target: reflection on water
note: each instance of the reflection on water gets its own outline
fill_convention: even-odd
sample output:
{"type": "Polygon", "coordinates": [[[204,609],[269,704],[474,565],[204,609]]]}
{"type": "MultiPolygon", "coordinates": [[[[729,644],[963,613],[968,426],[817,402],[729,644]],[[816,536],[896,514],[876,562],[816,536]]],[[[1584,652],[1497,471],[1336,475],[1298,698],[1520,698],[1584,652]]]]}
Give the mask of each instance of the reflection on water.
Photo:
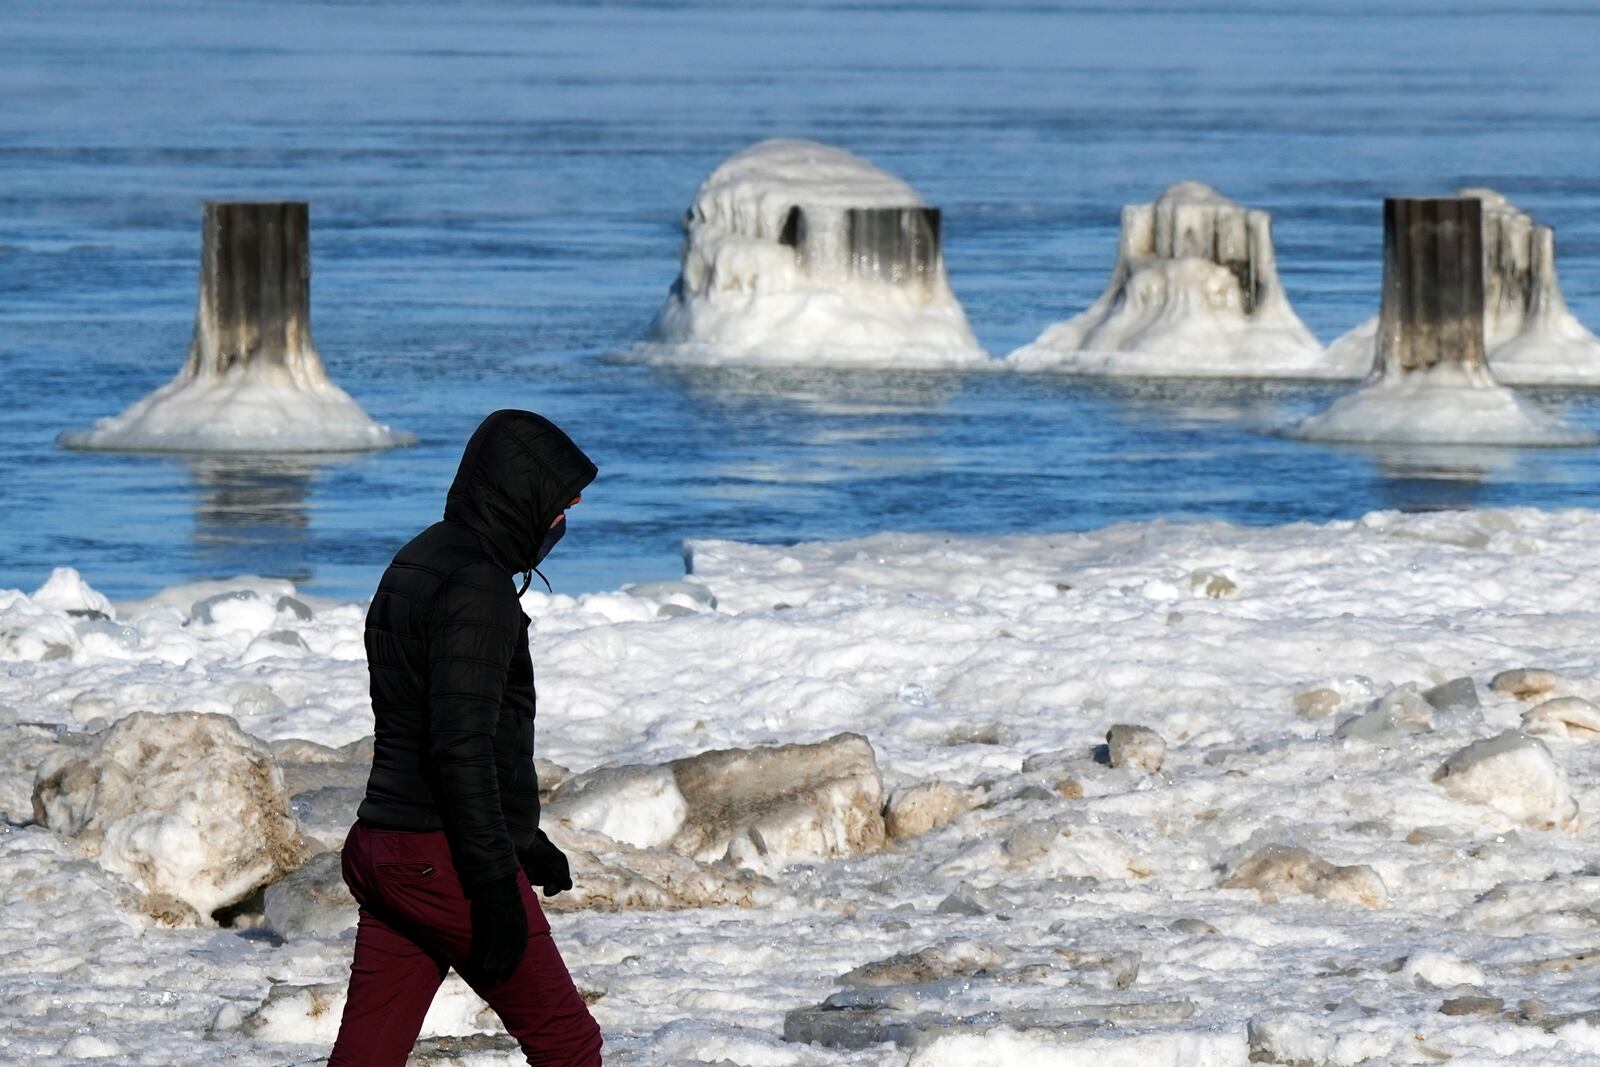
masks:
{"type": "Polygon", "coordinates": [[[237,568],[239,558],[249,558],[261,574],[304,582],[312,577],[310,500],[313,480],[320,469],[339,460],[331,456],[262,456],[204,455],[185,459],[196,491],[194,539],[199,557],[224,571],[237,568]]]}
{"type": "Polygon", "coordinates": [[[1300,406],[1313,406],[1316,398],[1333,394],[1343,387],[1290,381],[1161,378],[1143,379],[1081,379],[1080,387],[1106,397],[1134,418],[1154,416],[1168,420],[1203,423],[1234,422],[1269,428],[1279,425],[1300,406]]]}
{"type": "Polygon", "coordinates": [[[1407,511],[1439,511],[1475,507],[1485,500],[1486,483],[1513,477],[1518,466],[1518,453],[1513,449],[1457,446],[1370,446],[1351,450],[1370,455],[1376,462],[1378,474],[1376,486],[1380,500],[1389,508],[1407,511]]]}
{"type": "Polygon", "coordinates": [[[871,370],[845,371],[824,368],[690,367],[664,367],[652,369],[663,385],[674,387],[728,412],[759,410],[775,402],[818,415],[851,416],[878,416],[932,414],[946,407],[961,391],[965,375],[957,372],[902,372],[871,370]]]}

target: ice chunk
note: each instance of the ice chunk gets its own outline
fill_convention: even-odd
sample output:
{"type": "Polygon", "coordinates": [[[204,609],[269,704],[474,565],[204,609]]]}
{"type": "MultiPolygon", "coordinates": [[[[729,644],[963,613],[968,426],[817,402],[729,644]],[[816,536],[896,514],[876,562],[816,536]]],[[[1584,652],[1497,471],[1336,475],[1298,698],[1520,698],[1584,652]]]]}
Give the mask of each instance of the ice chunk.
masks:
{"type": "Polygon", "coordinates": [[[124,1051],[122,1047],[114,1042],[92,1034],[81,1034],[71,1038],[62,1045],[57,1054],[70,1062],[104,1058],[122,1055],[124,1051]]]}
{"type": "Polygon", "coordinates": [[[87,735],[70,732],[63,726],[24,723],[0,725],[0,819],[17,826],[33,819],[33,782],[38,767],[52,756],[66,751],[79,749],[90,741],[87,735]]]}
{"type": "Polygon", "coordinates": [[[1357,904],[1377,910],[1387,905],[1387,889],[1375,871],[1369,866],[1335,866],[1304,848],[1284,845],[1270,845],[1261,849],[1239,864],[1220,887],[1255,889],[1267,902],[1274,902],[1285,895],[1310,894],[1322,899],[1357,904]]]}
{"type": "Polygon", "coordinates": [[[91,588],[75,569],[68,567],[56,567],[50,576],[30,597],[34,604],[46,608],[92,618],[97,616],[103,620],[115,617],[115,609],[106,597],[91,588]]]}
{"type": "Polygon", "coordinates": [[[1163,763],[1166,749],[1165,741],[1156,731],[1140,725],[1118,724],[1108,730],[1106,737],[1110,765],[1114,768],[1131,767],[1151,773],[1159,771],[1163,763]]]}
{"type": "Polygon", "coordinates": [[[317,855],[283,879],[267,887],[264,896],[264,915],[268,928],[284,939],[304,937],[334,937],[355,926],[358,918],[356,904],[343,880],[340,854],[334,850],[317,855]]]}
{"type": "Polygon", "coordinates": [[[33,795],[34,819],[61,834],[76,838],[84,851],[155,898],[181,902],[196,920],[239,900],[297,867],[305,855],[281,776],[266,745],[247,735],[227,716],[195,713],[155,714],[141,712],[123,719],[84,748],[56,753],[39,768],[33,795]]]}
{"type": "Polygon", "coordinates": [[[1332,714],[1342,706],[1344,697],[1336,690],[1326,686],[1298,693],[1293,700],[1293,705],[1297,714],[1305,718],[1323,718],[1332,714]]]}
{"type": "Polygon", "coordinates": [[[1020,370],[1049,370],[1086,374],[1203,377],[1281,377],[1356,378],[1368,372],[1372,353],[1341,361],[1328,358],[1317,341],[1292,310],[1277,275],[1268,213],[1244,208],[1200,182],[1184,182],[1168,188],[1156,202],[1123,207],[1118,254],[1106,291],[1090,308],[1045,330],[1035,342],[1012,353],[1006,362],[1020,370]]]}
{"type": "Polygon", "coordinates": [[[862,1049],[889,1042],[903,1048],[925,1048],[956,1035],[982,1036],[1002,1025],[1025,1026],[1037,1034],[1063,1040],[1072,1037],[1071,1046],[1093,1039],[1112,1026],[1148,1029],[1184,1022],[1195,1014],[1195,1004],[1187,999],[1141,999],[1110,1003],[1068,1003],[1059,1007],[971,1013],[963,1011],[978,979],[957,977],[927,982],[845,989],[828,997],[820,1005],[790,1010],[784,1018],[784,1039],[842,1049],[862,1049]]]}
{"type": "Polygon", "coordinates": [[[1403,965],[1400,973],[1409,979],[1420,988],[1449,990],[1461,986],[1482,987],[1487,979],[1484,971],[1479,965],[1449,953],[1433,950],[1425,950],[1411,954],[1403,965]]]}
{"type": "Polygon", "coordinates": [[[1481,706],[1475,684],[1471,678],[1463,676],[1432,687],[1422,692],[1421,697],[1437,712],[1451,714],[1457,716],[1468,715],[1479,710],[1481,706]]]}
{"type": "MultiPolygon", "coordinates": [[[[313,851],[339,851],[355,819],[361,803],[365,796],[365,769],[359,785],[342,785],[334,784],[298,789],[292,793],[291,807],[307,848],[313,851]]],[[[294,773],[293,765],[285,765],[286,777],[294,773]]]]}
{"type": "Polygon", "coordinates": [[[1549,695],[1560,685],[1560,678],[1551,671],[1533,668],[1520,668],[1500,672],[1491,679],[1490,686],[1494,691],[1510,695],[1520,700],[1528,700],[1549,695]]]}
{"type": "MultiPolygon", "coordinates": [[[[349,986],[344,980],[306,985],[281,982],[273,985],[260,1005],[243,1017],[239,1027],[256,1041],[331,1046],[337,1036],[349,986]]],[[[453,972],[439,987],[422,1022],[421,1034],[461,1036],[504,1031],[499,1020],[488,1006],[453,972]]]]}
{"type": "Polygon", "coordinates": [[[1229,598],[1238,595],[1238,586],[1232,579],[1220,571],[1200,567],[1189,574],[1189,583],[1191,591],[1213,599],[1229,598]]]}
{"type": "Polygon", "coordinates": [[[1523,713],[1522,728],[1526,733],[1550,736],[1585,743],[1600,739],[1600,708],[1590,701],[1580,697],[1561,697],[1546,701],[1523,713]]]}
{"type": "Polygon", "coordinates": [[[264,632],[276,622],[277,609],[252,589],[237,589],[209,596],[195,602],[189,611],[189,623],[194,626],[219,631],[243,631],[253,635],[264,632]]]}
{"type": "Polygon", "coordinates": [[[751,907],[772,904],[780,895],[768,879],[748,870],[705,864],[668,851],[635,849],[606,836],[551,824],[545,827],[552,841],[568,855],[575,888],[542,902],[547,909],[556,911],[590,909],[610,911],[634,909],[658,910],[709,907],[751,907]]]}
{"type": "Polygon", "coordinates": [[[1474,995],[1465,995],[1443,999],[1439,1009],[1440,1013],[1449,1016],[1490,1016],[1499,1014],[1504,1009],[1504,999],[1497,997],[1474,995]]]}
{"type": "Polygon", "coordinates": [[[897,839],[913,838],[945,825],[982,802],[983,791],[966,788],[946,781],[932,781],[897,790],[891,795],[885,810],[886,829],[889,835],[897,839]]]}
{"type": "Polygon", "coordinates": [[[299,621],[310,621],[314,614],[311,608],[297,597],[286,595],[279,595],[273,603],[277,612],[290,614],[299,621]]]}
{"type": "Polygon", "coordinates": [[[1299,1067],[1354,1067],[1358,1064],[1375,1063],[1405,1042],[1409,1046],[1412,1027],[1379,1019],[1332,1020],[1297,1012],[1275,1012],[1250,1019],[1248,1030],[1250,1060],[1272,1063],[1293,1064],[1299,1067]]]}
{"type": "Polygon", "coordinates": [[[1577,829],[1579,808],[1569,789],[1566,773],[1541,740],[1516,731],[1509,731],[1474,743],[1451,755],[1432,778],[1448,793],[1459,799],[1492,807],[1509,817],[1537,828],[1577,829]]]}
{"type": "Polygon", "coordinates": [[[939,246],[938,217],[906,183],[842,149],[808,141],[769,139],[726,159],[702,184],[687,215],[681,271],[652,326],[649,343],[635,347],[629,357],[665,363],[785,363],[900,366],[961,366],[987,361],[948,283],[939,246]]]}
{"type": "Polygon", "coordinates": [[[998,969],[1005,957],[993,948],[968,942],[953,942],[942,946],[931,946],[909,953],[900,953],[884,959],[863,964],[842,975],[838,980],[842,986],[879,986],[929,982],[937,979],[978,973],[998,969]]]}
{"type": "Polygon", "coordinates": [[[845,733],[819,743],[711,751],[670,764],[688,811],[683,827],[670,842],[673,849],[703,862],[721,861],[761,871],[771,871],[793,862],[846,856],[881,848],[887,840],[883,816],[883,788],[872,747],[864,736],[845,733]]]}
{"type": "MultiPolygon", "coordinates": [[[[283,738],[269,742],[269,747],[275,758],[284,763],[330,764],[344,762],[344,756],[339,750],[313,741],[301,738],[283,738]]],[[[299,791],[290,785],[290,793],[299,791]]],[[[237,706],[238,698],[230,693],[237,706]]],[[[280,699],[279,706],[283,706],[280,699]]]]}
{"type": "Polygon", "coordinates": [[[1420,691],[1415,683],[1407,683],[1395,688],[1371,704],[1362,714],[1345,719],[1336,728],[1334,736],[1339,739],[1358,739],[1389,747],[1399,742],[1402,733],[1426,733],[1434,728],[1435,706],[1434,701],[1465,700],[1461,688],[1442,692],[1432,688],[1426,694],[1420,691]],[[1431,700],[1428,693],[1435,694],[1431,700]]]}

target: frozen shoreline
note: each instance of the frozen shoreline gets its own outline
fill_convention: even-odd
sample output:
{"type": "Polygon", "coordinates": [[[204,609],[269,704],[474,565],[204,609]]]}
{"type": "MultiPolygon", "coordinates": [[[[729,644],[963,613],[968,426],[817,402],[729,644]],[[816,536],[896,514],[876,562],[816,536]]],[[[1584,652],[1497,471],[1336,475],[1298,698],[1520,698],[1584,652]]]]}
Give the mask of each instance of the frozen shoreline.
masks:
{"type": "MultiPolygon", "coordinates": [[[[1564,1016],[1593,1006],[1600,980],[1561,959],[1589,949],[1600,748],[1567,712],[1523,720],[1544,697],[1600,699],[1600,611],[1581,575],[1600,562],[1600,514],[1517,510],[1414,515],[1384,512],[1326,525],[1125,524],[1087,533],[982,539],[900,534],[784,547],[691,541],[686,580],[579,597],[527,595],[540,683],[540,755],[572,768],[661,763],[717,748],[818,739],[848,728],[871,740],[888,794],[942,780],[975,798],[973,810],[884,850],[781,871],[775,902],[751,909],[557,914],[556,933],[609,1038],[608,1063],[671,1065],[717,1060],[784,1065],[1002,1063],[1174,1062],[1242,1065],[1250,1049],[1316,1064],[1409,1063],[1419,1045],[1470,1062],[1587,1063],[1600,1047],[1600,1032],[1564,1016]],[[913,996],[955,1019],[994,1010],[1019,1032],[958,1031],[911,1048],[832,1049],[782,1041],[785,1015],[841,992],[845,972],[929,947],[951,977],[858,990],[857,996],[913,996]],[[1575,827],[1539,829],[1489,781],[1455,793],[1433,778],[1468,743],[1526,725],[1537,731],[1580,814],[1575,827]],[[1327,879],[1249,890],[1247,860],[1277,845],[1305,849],[1331,870],[1368,869],[1348,892],[1327,879]],[[1158,770],[1105,766],[1092,753],[1115,723],[1147,725],[1166,741],[1158,770]],[[1108,1003],[1152,1021],[1065,1029],[1064,1011],[1108,1003]],[[1423,689],[1470,677],[1482,707],[1418,704],[1423,689]],[[1554,672],[1521,695],[1488,687],[1501,670],[1536,667],[1554,672]],[[1096,963],[1133,952],[1138,974],[1119,985],[1096,963]],[[1440,1014],[1444,1000],[1500,998],[1478,1014],[1440,1014]]],[[[278,945],[225,930],[159,927],[143,916],[116,879],[51,831],[26,825],[33,762],[62,726],[81,733],[140,711],[221,711],[266,741],[300,737],[336,746],[369,732],[359,604],[296,600],[287,582],[242,580],[173,589],[139,604],[112,605],[65,571],[37,595],[0,592],[1,803],[10,821],[1,836],[0,1007],[7,1059],[67,1063],[100,1041],[117,1061],[291,1063],[314,1057],[330,1023],[310,993],[281,1000],[269,1029],[240,1028],[277,978],[284,990],[343,982],[349,939],[306,935],[278,945]]],[[[426,1034],[493,1031],[452,984],[426,1034]]],[[[505,1054],[478,1053],[440,1062],[502,1063],[505,1054]]]]}

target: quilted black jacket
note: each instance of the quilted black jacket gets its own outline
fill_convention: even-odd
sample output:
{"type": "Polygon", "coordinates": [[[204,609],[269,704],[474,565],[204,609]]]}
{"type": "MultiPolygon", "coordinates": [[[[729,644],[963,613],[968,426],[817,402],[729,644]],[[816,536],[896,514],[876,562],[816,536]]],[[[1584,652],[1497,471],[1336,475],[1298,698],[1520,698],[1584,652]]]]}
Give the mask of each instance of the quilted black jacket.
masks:
{"type": "Polygon", "coordinates": [[[382,577],[367,614],[365,636],[376,737],[373,764],[359,818],[384,827],[420,831],[445,830],[465,885],[476,886],[516,873],[519,852],[533,841],[539,813],[533,755],[535,698],[525,616],[520,609],[512,575],[529,570],[553,519],[596,477],[596,467],[560,429],[538,414],[504,409],[487,417],[468,442],[442,519],[401,548],[382,577]]]}

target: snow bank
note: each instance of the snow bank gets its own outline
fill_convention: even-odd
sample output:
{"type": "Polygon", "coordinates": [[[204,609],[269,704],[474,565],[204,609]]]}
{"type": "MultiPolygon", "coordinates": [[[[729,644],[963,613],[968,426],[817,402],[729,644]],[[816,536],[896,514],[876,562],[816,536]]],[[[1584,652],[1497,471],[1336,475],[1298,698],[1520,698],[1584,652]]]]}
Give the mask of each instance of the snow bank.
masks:
{"type": "Polygon", "coordinates": [[[176,921],[198,921],[292,871],[305,857],[281,778],[267,747],[242,732],[231,718],[219,715],[138,713],[123,719],[81,751],[66,750],[40,765],[34,792],[34,817],[40,824],[73,838],[106,868],[127,878],[149,895],[149,908],[176,921]]]}
{"type": "Polygon", "coordinates": [[[1251,1061],[1243,1035],[1188,1031],[1108,1037],[1052,1036],[1000,1030],[981,1035],[956,1035],[941,1037],[912,1056],[906,1067],[1014,1067],[1023,1063],[1033,1067],[1246,1067],[1251,1061]]]}
{"type": "Polygon", "coordinates": [[[1035,342],[1012,353],[1006,363],[1019,370],[1126,376],[1355,378],[1369,370],[1373,356],[1327,354],[1293,311],[1277,275],[1269,215],[1263,211],[1248,210],[1200,182],[1185,182],[1169,187],[1155,203],[1124,206],[1117,258],[1105,293],[1084,312],[1046,329],[1035,342]]]}
{"type": "MultiPolygon", "coordinates": [[[[1467,187],[1456,195],[1482,200],[1485,308],[1485,351],[1495,379],[1507,385],[1600,385],[1600,339],[1584,327],[1569,310],[1562,293],[1555,263],[1554,229],[1537,223],[1492,189],[1467,187]]],[[[1378,319],[1376,315],[1337,339],[1329,349],[1330,360],[1369,367],[1375,353],[1378,319]]]]}
{"type": "MultiPolygon", "coordinates": [[[[1072,534],[981,538],[887,534],[847,542],[770,546],[704,541],[689,544],[695,608],[661,614],[658,601],[624,592],[525,596],[539,673],[539,753],[583,774],[604,766],[650,768],[659,791],[619,792],[610,816],[639,809],[648,849],[552,820],[548,832],[572,857],[577,889],[547,901],[558,940],[608,1037],[607,1062],[629,1067],[724,1059],[805,1067],[904,1067],[911,1056],[1060,1056],[1224,1057],[1248,1040],[1263,1058],[1309,1062],[1594,1063],[1600,1039],[1581,1015],[1600,1002],[1600,969],[1593,966],[1596,825],[1545,826],[1451,791],[1434,775],[1464,749],[1512,729],[1548,700],[1600,700],[1600,616],[1590,584],[1573,578],[1600,567],[1600,514],[1522,510],[1421,514],[1375,513],[1355,521],[1262,528],[1154,522],[1072,534]],[[751,871],[725,862],[733,836],[704,863],[669,848],[678,814],[660,770],[712,753],[808,744],[844,729],[867,738],[883,796],[916,831],[876,847],[751,871]],[[1313,889],[1262,896],[1220,883],[1272,845],[1312,857],[1281,872],[1313,889]],[[1109,762],[1107,731],[1131,723],[1160,734],[1163,758],[1109,762]],[[1338,868],[1387,893],[1383,909],[1317,884],[1338,868]],[[1345,720],[1379,712],[1393,723],[1392,737],[1335,737],[1345,720]],[[804,1041],[782,1041],[793,1012],[804,1041]]],[[[137,889],[31,818],[31,804],[0,829],[0,1013],[13,1059],[47,1062],[82,1032],[118,1046],[126,1062],[226,1062],[262,1067],[305,1059],[330,1025],[349,969],[348,905],[339,903],[332,855],[268,890],[269,915],[293,935],[157,925],[137,889]]],[[[186,587],[94,617],[69,613],[95,598],[92,576],[57,579],[48,595],[0,591],[0,797],[26,796],[39,764],[80,759],[134,711],[216,710],[272,744],[294,806],[345,785],[371,728],[360,605],[321,602],[260,579],[186,587]],[[292,628],[304,650],[264,640],[292,628]]],[[[1585,816],[1600,806],[1600,747],[1580,736],[1582,704],[1538,716],[1569,731],[1542,737],[1551,762],[1482,763],[1492,796],[1563,811],[1551,765],[1585,816]]],[[[737,798],[802,765],[779,758],[729,778],[730,831],[762,810],[737,798]]],[[[424,1034],[497,1028],[463,992],[424,1034]]],[[[688,827],[702,795],[673,773],[688,827]]]]}
{"type": "Polygon", "coordinates": [[[908,184],[844,150],[810,141],[769,139],[727,158],[702,184],[687,215],[681,271],[652,326],[649,339],[623,357],[662,364],[791,364],[890,367],[958,367],[987,362],[946,279],[937,226],[914,210],[874,219],[852,218],[853,209],[920,209],[924,203],[908,184]]]}

